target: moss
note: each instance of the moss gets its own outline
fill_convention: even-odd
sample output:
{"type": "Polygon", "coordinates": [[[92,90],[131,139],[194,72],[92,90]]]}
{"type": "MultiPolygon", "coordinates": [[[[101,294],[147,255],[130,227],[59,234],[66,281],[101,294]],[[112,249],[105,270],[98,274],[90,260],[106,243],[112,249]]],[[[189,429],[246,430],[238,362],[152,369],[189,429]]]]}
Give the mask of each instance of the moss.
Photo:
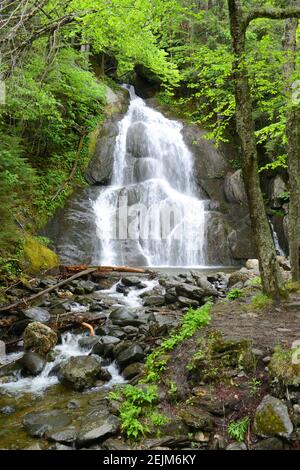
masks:
{"type": "Polygon", "coordinates": [[[96,150],[97,141],[100,131],[101,127],[101,123],[99,123],[93,131],[89,134],[88,139],[88,154],[90,160],[93,156],[96,150]]]}
{"type": "Polygon", "coordinates": [[[288,282],[286,285],[286,289],[290,292],[299,292],[300,290],[300,281],[296,282],[288,282]]]}
{"type": "Polygon", "coordinates": [[[298,356],[295,350],[291,349],[289,350],[285,350],[278,346],[273,354],[269,365],[269,369],[272,376],[277,378],[282,385],[299,386],[300,384],[300,363],[294,363],[300,361],[293,361],[294,354],[298,356]]]}
{"type": "Polygon", "coordinates": [[[272,405],[266,405],[261,411],[256,414],[255,421],[255,432],[260,435],[272,436],[277,435],[286,434],[286,428],[282,420],[278,415],[274,409],[272,405]]]}
{"type": "Polygon", "coordinates": [[[23,255],[24,259],[23,262],[23,266],[24,270],[32,274],[36,274],[42,271],[45,271],[57,267],[59,264],[59,258],[57,254],[53,251],[43,245],[37,240],[33,237],[29,236],[26,236],[24,247],[23,255]]]}

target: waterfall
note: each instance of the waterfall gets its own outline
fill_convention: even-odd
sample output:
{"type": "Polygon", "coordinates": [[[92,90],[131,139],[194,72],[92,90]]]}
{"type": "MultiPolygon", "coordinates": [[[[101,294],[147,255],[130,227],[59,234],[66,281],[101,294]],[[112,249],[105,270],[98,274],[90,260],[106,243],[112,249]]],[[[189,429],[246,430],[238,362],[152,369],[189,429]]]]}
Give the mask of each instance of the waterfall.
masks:
{"type": "Polygon", "coordinates": [[[205,264],[205,245],[204,241],[205,225],[205,201],[201,199],[194,176],[193,156],[185,144],[181,133],[182,123],[168,119],[159,112],[149,107],[141,98],[136,95],[133,87],[125,85],[130,94],[130,103],[128,111],[119,124],[119,133],[115,144],[113,173],[111,185],[103,188],[93,206],[95,214],[98,241],[94,256],[94,263],[104,265],[118,265],[125,264],[141,266],[200,266],[205,264]]]}

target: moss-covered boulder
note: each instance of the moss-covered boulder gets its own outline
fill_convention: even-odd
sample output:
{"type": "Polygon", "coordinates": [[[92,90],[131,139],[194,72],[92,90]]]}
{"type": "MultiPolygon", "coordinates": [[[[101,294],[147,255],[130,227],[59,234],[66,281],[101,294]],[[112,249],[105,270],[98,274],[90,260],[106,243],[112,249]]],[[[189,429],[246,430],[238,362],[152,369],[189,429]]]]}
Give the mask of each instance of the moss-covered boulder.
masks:
{"type": "Polygon", "coordinates": [[[300,346],[296,346],[290,350],[279,347],[276,348],[272,356],[269,366],[270,373],[274,378],[278,379],[281,384],[285,386],[300,386],[300,352],[299,354],[300,346]]]}
{"type": "Polygon", "coordinates": [[[49,327],[39,322],[31,322],[26,328],[23,335],[24,345],[24,349],[27,351],[32,351],[38,354],[43,357],[57,344],[58,338],[56,333],[49,327]]]}
{"type": "Polygon", "coordinates": [[[59,258],[57,254],[45,246],[41,244],[38,240],[31,236],[27,236],[25,240],[24,247],[24,260],[23,265],[25,271],[32,274],[36,274],[40,272],[55,268],[59,265],[59,258]]]}
{"type": "Polygon", "coordinates": [[[254,432],[258,435],[263,437],[276,436],[289,437],[293,431],[293,425],[289,416],[287,406],[278,399],[267,394],[257,408],[255,415],[254,424],[254,432]]]}

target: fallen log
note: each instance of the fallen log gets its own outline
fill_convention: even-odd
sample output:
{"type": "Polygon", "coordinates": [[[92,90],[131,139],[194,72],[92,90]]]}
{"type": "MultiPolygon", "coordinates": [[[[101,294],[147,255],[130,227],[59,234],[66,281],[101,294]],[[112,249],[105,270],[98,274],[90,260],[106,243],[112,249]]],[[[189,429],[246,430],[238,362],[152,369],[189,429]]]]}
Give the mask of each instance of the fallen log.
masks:
{"type": "Polygon", "coordinates": [[[89,267],[91,268],[85,269],[85,270],[75,274],[72,276],[68,278],[63,280],[56,284],[37,293],[29,297],[25,298],[22,299],[10,305],[6,306],[0,307],[0,312],[5,312],[21,306],[21,305],[25,305],[25,307],[27,303],[32,301],[46,294],[51,292],[60,287],[66,284],[71,281],[94,272],[99,268],[93,268],[89,267]]]}
{"type": "Polygon", "coordinates": [[[112,272],[122,272],[131,273],[142,274],[147,272],[144,268],[140,268],[125,266],[94,266],[80,265],[78,266],[64,266],[60,268],[64,271],[71,272],[76,272],[80,271],[84,269],[93,268],[95,268],[95,271],[101,273],[101,272],[105,273],[112,272]]]}

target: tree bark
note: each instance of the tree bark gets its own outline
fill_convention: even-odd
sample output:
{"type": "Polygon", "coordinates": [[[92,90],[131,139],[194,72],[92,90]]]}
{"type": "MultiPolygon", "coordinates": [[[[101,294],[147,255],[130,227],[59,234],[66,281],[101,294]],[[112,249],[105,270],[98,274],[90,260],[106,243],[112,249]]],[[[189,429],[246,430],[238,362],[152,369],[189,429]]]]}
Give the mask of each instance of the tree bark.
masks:
{"type": "Polygon", "coordinates": [[[283,284],[277,259],[274,245],[262,195],[258,171],[258,160],[255,133],[254,123],[252,115],[252,105],[248,74],[245,58],[246,22],[239,0],[228,0],[232,43],[235,56],[234,67],[234,74],[236,105],[236,111],[237,131],[240,138],[242,150],[242,170],[248,201],[250,215],[258,256],[263,288],[264,292],[272,297],[279,298],[283,290],[283,284]]]}
{"type": "MultiPolygon", "coordinates": [[[[290,18],[286,20],[284,37],[283,42],[283,47],[287,54],[287,59],[284,68],[284,77],[286,84],[287,106],[287,118],[286,131],[288,144],[287,145],[290,196],[288,222],[289,244],[289,255],[291,264],[293,281],[300,280],[299,252],[300,246],[300,151],[300,135],[299,131],[300,125],[300,117],[299,102],[293,103],[293,75],[295,71],[295,56],[297,45],[297,36],[298,18],[290,18]]],[[[290,0],[291,6],[295,6],[299,5],[299,0],[290,0]]]]}

